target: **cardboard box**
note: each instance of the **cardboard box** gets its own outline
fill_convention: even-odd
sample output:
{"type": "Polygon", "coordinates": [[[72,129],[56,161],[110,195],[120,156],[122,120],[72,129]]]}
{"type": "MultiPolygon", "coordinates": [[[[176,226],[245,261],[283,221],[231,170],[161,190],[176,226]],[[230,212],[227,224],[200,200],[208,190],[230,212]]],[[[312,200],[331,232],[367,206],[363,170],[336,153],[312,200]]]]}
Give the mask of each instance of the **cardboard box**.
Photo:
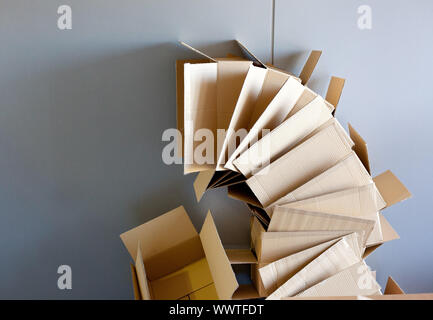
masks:
{"type": "Polygon", "coordinates": [[[313,136],[273,162],[266,167],[262,168],[257,174],[249,178],[246,183],[257,198],[262,206],[266,207],[286,194],[307,182],[316,176],[337,163],[351,152],[352,143],[336,120],[313,136]]]}
{"type": "Polygon", "coordinates": [[[333,106],[331,109],[319,95],[316,98],[292,116],[285,120],[275,129],[252,145],[248,149],[241,153],[239,157],[233,161],[234,166],[247,178],[249,178],[265,165],[274,161],[289,151],[315,130],[332,118],[333,106]]]}
{"type": "Polygon", "coordinates": [[[213,284],[218,295],[214,298],[225,299],[231,299],[238,286],[235,275],[223,248],[210,212],[208,213],[200,233],[196,231],[183,207],[179,207],[125,233],[120,236],[125,246],[135,261],[135,265],[133,273],[135,296],[144,299],[179,299],[186,296],[193,298],[199,294],[197,291],[213,284]]]}
{"type": "Polygon", "coordinates": [[[227,170],[224,166],[225,162],[234,151],[229,148],[236,137],[232,133],[241,128],[250,129],[260,119],[256,127],[278,122],[281,117],[285,117],[290,110],[282,104],[283,91],[275,101],[273,111],[266,109],[280,91],[289,78],[289,83],[298,82],[303,98],[296,101],[298,110],[318,95],[302,85],[307,83],[321,55],[321,51],[312,51],[306,63],[303,68],[299,78],[269,65],[265,65],[243,46],[240,42],[236,41],[240,51],[240,56],[231,55],[223,58],[214,58],[182,42],[181,44],[202,56],[205,59],[187,60],[181,60],[176,62],[177,96],[177,126],[182,134],[182,144],[178,145],[179,154],[184,155],[185,165],[184,173],[211,171],[200,178],[194,185],[198,200],[207,188],[224,177],[217,171],[227,170]],[[222,137],[222,141],[214,141],[217,152],[208,157],[216,162],[212,164],[197,163],[193,156],[201,141],[194,141],[194,133],[201,128],[207,128],[213,133],[214,137],[218,137],[218,129],[227,129],[228,134],[222,137]],[[193,124],[193,130],[186,132],[184,126],[185,122],[193,124]],[[287,112],[280,112],[283,108],[287,112]]]}
{"type": "Polygon", "coordinates": [[[253,285],[239,285],[231,264],[256,264],[257,261],[251,250],[224,250],[210,212],[208,212],[200,233],[197,233],[184,208],[181,206],[154,219],[128,231],[120,235],[121,239],[136,264],[131,266],[134,292],[135,299],[169,300],[184,299],[194,300],[213,299],[227,300],[232,299],[248,299],[257,298],[258,294],[253,285]]]}

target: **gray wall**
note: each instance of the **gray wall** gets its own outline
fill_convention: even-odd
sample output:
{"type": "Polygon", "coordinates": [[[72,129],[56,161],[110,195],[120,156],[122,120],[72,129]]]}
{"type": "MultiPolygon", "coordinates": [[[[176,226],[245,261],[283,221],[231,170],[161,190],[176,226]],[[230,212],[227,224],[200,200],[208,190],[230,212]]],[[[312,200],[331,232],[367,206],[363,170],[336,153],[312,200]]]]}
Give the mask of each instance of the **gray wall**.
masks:
{"type": "MultiPolygon", "coordinates": [[[[65,1],[43,0],[0,0],[0,173],[0,249],[0,298],[131,298],[129,256],[118,238],[119,234],[181,204],[187,209],[196,227],[200,228],[208,209],[212,210],[224,245],[244,245],[248,243],[248,213],[242,204],[227,198],[225,190],[211,191],[196,205],[192,187],[193,176],[183,176],[182,166],[165,166],[161,160],[163,130],[175,126],[175,59],[195,56],[177,44],[178,39],[187,41],[216,55],[220,53],[214,44],[231,47],[230,39],[239,39],[263,60],[269,61],[271,57],[272,1],[121,1],[83,0],[65,1]],[[73,272],[73,289],[67,292],[57,289],[57,266],[69,264],[73,272]],[[73,30],[57,30],[57,7],[63,4],[72,5],[73,30]]],[[[367,262],[377,271],[381,285],[391,273],[408,292],[433,291],[432,216],[429,211],[429,183],[432,177],[431,163],[433,158],[429,141],[432,135],[429,121],[432,92],[429,88],[432,71],[431,57],[432,3],[419,0],[415,6],[390,0],[372,4],[374,29],[361,31],[356,26],[358,1],[310,1],[275,1],[275,64],[297,74],[311,48],[323,49],[324,53],[310,85],[320,92],[324,92],[330,73],[348,78],[337,114],[344,125],[349,119],[369,143],[374,173],[390,168],[400,177],[414,194],[414,198],[387,210],[386,215],[403,239],[382,246],[367,262]]]]}

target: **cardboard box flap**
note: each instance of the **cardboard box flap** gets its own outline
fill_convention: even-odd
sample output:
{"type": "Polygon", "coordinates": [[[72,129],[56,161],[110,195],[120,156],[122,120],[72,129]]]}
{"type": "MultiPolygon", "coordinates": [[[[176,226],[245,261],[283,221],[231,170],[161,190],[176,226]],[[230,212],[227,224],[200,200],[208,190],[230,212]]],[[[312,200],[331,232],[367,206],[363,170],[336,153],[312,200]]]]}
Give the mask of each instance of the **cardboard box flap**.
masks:
{"type": "Polygon", "coordinates": [[[183,206],[181,206],[150,221],[128,231],[119,236],[133,259],[137,258],[138,244],[140,242],[142,258],[146,266],[146,270],[149,280],[162,276],[197,260],[202,258],[204,253],[197,233],[183,206]]]}
{"type": "Polygon", "coordinates": [[[401,238],[400,237],[396,231],[392,228],[391,224],[387,221],[383,215],[384,214],[379,214],[380,218],[381,227],[382,227],[383,238],[383,242],[388,242],[394,240],[401,238]]]}
{"type": "Polygon", "coordinates": [[[350,137],[354,143],[354,145],[353,149],[361,161],[368,172],[370,175],[371,173],[369,160],[368,153],[367,144],[365,141],[353,127],[350,123],[348,123],[349,133],[350,137]]]}
{"type": "Polygon", "coordinates": [[[189,49],[197,53],[203,57],[211,61],[216,62],[217,60],[204,53],[197,49],[191,46],[184,42],[180,41],[180,44],[189,49]]]}
{"type": "Polygon", "coordinates": [[[405,294],[405,293],[400,287],[394,279],[390,276],[389,276],[387,281],[384,293],[385,295],[390,294],[405,294]]]}
{"type": "Polygon", "coordinates": [[[135,266],[131,263],[130,265],[131,269],[131,275],[133,287],[134,296],[134,300],[142,300],[141,292],[140,292],[137,275],[135,266]]]}
{"type": "Polygon", "coordinates": [[[203,171],[199,172],[193,184],[193,186],[195,193],[197,201],[198,202],[200,201],[204,193],[207,189],[208,188],[211,181],[214,176],[215,172],[215,170],[205,170],[207,171],[203,171]]]}
{"type": "Polygon", "coordinates": [[[255,250],[259,263],[269,263],[306,249],[324,242],[347,235],[354,231],[344,231],[338,230],[336,231],[301,231],[279,232],[261,232],[255,241],[255,250]]]}
{"type": "Polygon", "coordinates": [[[324,296],[336,296],[340,295],[345,296],[350,296],[355,295],[366,296],[380,293],[380,287],[372,275],[364,261],[362,261],[349,267],[326,279],[301,293],[297,296],[311,297],[324,296]],[[360,285],[360,283],[367,284],[369,285],[360,285]]]}
{"type": "Polygon", "coordinates": [[[142,256],[140,248],[140,244],[138,242],[138,247],[136,261],[136,265],[135,265],[138,284],[139,290],[140,290],[141,298],[144,300],[149,300],[151,299],[151,295],[148,283],[148,281],[146,273],[142,256]]]}
{"type": "MultiPolygon", "coordinates": [[[[266,66],[253,54],[239,41],[237,40],[233,40],[236,45],[239,53],[241,53],[242,57],[246,59],[247,60],[252,61],[255,65],[259,67],[266,68],[266,66]]],[[[205,58],[211,61],[215,62],[221,60],[222,58],[211,57],[211,56],[199,50],[184,42],[180,41],[180,44],[189,49],[195,52],[205,58]]],[[[226,55],[229,59],[238,58],[239,58],[237,54],[236,55],[232,53],[228,52],[227,51],[226,55]]]]}
{"type": "Polygon", "coordinates": [[[247,60],[229,60],[218,60],[217,65],[217,129],[227,129],[229,125],[238,99],[246,77],[252,62],[247,60]]]}
{"type": "Polygon", "coordinates": [[[368,184],[372,182],[373,180],[355,153],[352,150],[351,153],[334,166],[315,177],[303,185],[271,204],[270,207],[290,202],[302,200],[325,194],[368,184]]]}
{"type": "Polygon", "coordinates": [[[191,59],[189,60],[177,60],[176,63],[176,114],[177,128],[180,132],[182,137],[177,142],[177,148],[178,152],[177,153],[179,157],[183,157],[184,125],[184,64],[187,63],[193,64],[196,63],[205,63],[210,60],[204,59],[191,59]]]}
{"type": "Polygon", "coordinates": [[[353,232],[363,230],[364,232],[362,241],[362,245],[365,245],[369,236],[372,231],[375,224],[375,220],[339,215],[301,210],[277,206],[274,211],[267,231],[274,232],[303,231],[349,231],[353,232]]]}
{"type": "Polygon", "coordinates": [[[317,257],[336,243],[339,239],[337,238],[306,249],[278,260],[263,267],[259,268],[261,278],[264,288],[270,293],[276,290],[289,279],[317,257]]]}
{"type": "Polygon", "coordinates": [[[330,81],[325,99],[335,107],[333,114],[335,114],[336,109],[340,99],[343,88],[345,83],[345,79],[332,76],[330,81]]]}
{"type": "Polygon", "coordinates": [[[184,174],[188,173],[207,170],[215,168],[216,155],[214,151],[217,144],[216,139],[212,139],[214,144],[208,148],[209,144],[205,140],[209,135],[209,129],[215,138],[217,133],[217,63],[203,63],[201,64],[184,64],[184,127],[184,174]],[[203,159],[196,159],[198,153],[202,155],[203,159]],[[200,132],[199,129],[207,129],[207,132],[200,132]]]}
{"type": "Polygon", "coordinates": [[[232,163],[242,152],[246,151],[251,144],[260,139],[263,133],[262,130],[272,130],[282,123],[294,106],[304,91],[304,87],[297,81],[293,78],[289,78],[284,84],[266,108],[260,115],[254,123],[250,123],[250,129],[245,138],[241,141],[236,149],[230,156],[224,167],[237,172],[237,170],[232,163]]]}
{"type": "Polygon", "coordinates": [[[306,183],[315,177],[333,166],[350,154],[353,143],[339,124],[336,121],[317,133],[309,139],[300,144],[267,166],[263,168],[245,182],[265,208],[292,191],[306,183]]]}
{"type": "Polygon", "coordinates": [[[232,298],[233,294],[239,286],[229,260],[223,247],[210,211],[208,211],[205,221],[200,232],[200,237],[202,244],[209,266],[219,299],[224,300],[228,300],[232,298]]]}
{"type": "Polygon", "coordinates": [[[386,207],[389,207],[399,202],[409,198],[412,196],[410,192],[394,174],[389,170],[388,170],[383,173],[373,178],[374,181],[379,191],[387,204],[386,207]]]}
{"type": "Polygon", "coordinates": [[[241,51],[244,57],[249,60],[253,61],[254,65],[264,68],[266,68],[266,66],[253,54],[243,45],[240,41],[236,40],[237,45],[238,44],[241,51]]]}
{"type": "Polygon", "coordinates": [[[387,242],[398,239],[400,238],[396,231],[394,230],[390,224],[381,213],[379,213],[380,223],[382,229],[383,241],[383,242],[373,246],[367,247],[365,251],[363,257],[365,258],[368,256],[380,246],[384,243],[387,242]]]}
{"type": "Polygon", "coordinates": [[[283,297],[292,296],[296,295],[320,282],[361,261],[361,257],[357,256],[350,244],[345,238],[343,238],[337,242],[298,272],[270,295],[268,296],[267,300],[272,300],[279,299],[283,297]]]}
{"type": "Polygon", "coordinates": [[[241,129],[247,129],[258,98],[261,92],[268,73],[266,69],[261,68],[251,65],[245,79],[234,109],[228,128],[227,133],[220,149],[218,147],[218,154],[217,170],[225,170],[222,166],[236,147],[236,141],[239,136],[241,129]]]}
{"type": "Polygon", "coordinates": [[[331,112],[322,97],[318,96],[316,98],[292,116],[283,121],[279,126],[263,137],[252,145],[237,158],[233,162],[237,169],[241,172],[248,178],[257,172],[263,167],[279,158],[297,145],[302,142],[317,129],[323,125],[332,118],[331,112]]]}
{"type": "Polygon", "coordinates": [[[226,253],[227,256],[231,264],[256,264],[257,260],[253,253],[252,253],[251,249],[225,249],[226,253]]]}
{"type": "Polygon", "coordinates": [[[314,50],[312,50],[300,74],[299,78],[300,78],[303,85],[307,83],[311,76],[319,60],[322,53],[322,51],[314,50]]]}

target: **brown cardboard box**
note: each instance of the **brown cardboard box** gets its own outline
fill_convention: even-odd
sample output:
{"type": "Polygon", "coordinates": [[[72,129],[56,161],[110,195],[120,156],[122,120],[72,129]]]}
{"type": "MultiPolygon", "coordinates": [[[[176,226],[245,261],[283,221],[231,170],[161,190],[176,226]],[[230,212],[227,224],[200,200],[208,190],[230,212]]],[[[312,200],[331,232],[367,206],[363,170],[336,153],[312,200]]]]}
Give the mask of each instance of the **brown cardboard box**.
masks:
{"type": "MultiPolygon", "coordinates": [[[[301,98],[292,97],[293,101],[291,108],[298,110],[317,96],[314,92],[300,84],[306,84],[312,73],[321,55],[321,51],[312,51],[301,73],[299,78],[270,66],[265,65],[246,49],[241,43],[236,41],[241,51],[241,57],[231,55],[227,58],[214,58],[184,43],[183,45],[201,55],[204,59],[178,61],[176,65],[177,83],[177,125],[182,134],[184,143],[178,146],[179,153],[184,155],[185,165],[184,173],[200,172],[198,180],[194,185],[198,201],[206,189],[212,186],[216,180],[221,180],[224,176],[215,171],[226,171],[225,163],[235,151],[230,148],[236,137],[230,133],[242,128],[259,130],[264,127],[272,127],[272,123],[278,124],[292,109],[284,103],[285,99],[283,87],[293,87],[298,85],[301,98]],[[228,134],[222,137],[222,141],[215,141],[215,154],[208,156],[215,161],[214,165],[197,163],[193,158],[194,152],[200,143],[194,140],[194,132],[201,128],[209,128],[216,138],[218,134],[217,129],[228,129],[228,134]],[[184,125],[186,121],[193,123],[194,131],[190,132],[185,131],[184,125]],[[274,108],[266,108],[271,104],[274,108]],[[211,172],[201,174],[207,170],[211,172]]],[[[238,171],[229,161],[230,170],[238,171]]]]}
{"type": "Polygon", "coordinates": [[[196,231],[183,207],[179,207],[135,228],[124,233],[120,236],[125,246],[135,261],[135,267],[133,267],[133,278],[135,297],[145,299],[179,299],[188,295],[193,297],[198,295],[197,291],[213,284],[219,299],[231,299],[238,286],[235,275],[221,243],[210,212],[208,213],[200,233],[196,231]]]}

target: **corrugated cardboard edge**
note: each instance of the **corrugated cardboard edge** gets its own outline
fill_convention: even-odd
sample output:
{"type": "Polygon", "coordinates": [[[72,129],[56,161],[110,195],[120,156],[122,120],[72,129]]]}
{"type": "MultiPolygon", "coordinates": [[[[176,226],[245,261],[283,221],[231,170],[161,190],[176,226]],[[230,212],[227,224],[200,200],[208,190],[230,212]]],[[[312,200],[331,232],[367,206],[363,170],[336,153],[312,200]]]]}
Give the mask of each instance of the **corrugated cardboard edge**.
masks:
{"type": "Polygon", "coordinates": [[[303,85],[307,84],[307,83],[311,76],[319,60],[322,53],[322,51],[316,50],[312,50],[299,76],[303,85]]]}
{"type": "Polygon", "coordinates": [[[130,265],[131,269],[131,274],[133,289],[134,296],[134,300],[142,300],[141,292],[140,292],[137,275],[135,266],[131,263],[130,265]]]}
{"type": "Polygon", "coordinates": [[[410,192],[396,176],[389,170],[388,170],[373,178],[374,181],[380,193],[384,199],[386,203],[386,208],[411,197],[412,195],[410,192]]]}
{"type": "Polygon", "coordinates": [[[370,165],[369,160],[368,153],[367,144],[363,138],[360,135],[353,127],[350,123],[348,123],[349,133],[350,137],[354,143],[354,145],[353,149],[370,175],[371,175],[370,165]]]}
{"type": "Polygon", "coordinates": [[[392,294],[392,295],[397,294],[405,294],[405,293],[400,287],[394,279],[390,276],[388,278],[384,292],[385,295],[392,294]]]}
{"type": "Polygon", "coordinates": [[[333,105],[334,107],[333,115],[336,115],[335,114],[341,95],[345,83],[345,79],[333,76],[332,76],[330,81],[325,99],[327,101],[333,105]]]}
{"type": "Polygon", "coordinates": [[[138,286],[140,290],[142,300],[149,300],[151,299],[151,295],[149,287],[145,269],[143,260],[140,247],[140,243],[138,243],[138,245],[135,269],[137,278],[138,286]]]}
{"type": "Polygon", "coordinates": [[[205,221],[199,234],[212,276],[219,299],[224,300],[230,300],[236,290],[239,286],[229,260],[223,247],[210,211],[208,211],[205,221]]]}

